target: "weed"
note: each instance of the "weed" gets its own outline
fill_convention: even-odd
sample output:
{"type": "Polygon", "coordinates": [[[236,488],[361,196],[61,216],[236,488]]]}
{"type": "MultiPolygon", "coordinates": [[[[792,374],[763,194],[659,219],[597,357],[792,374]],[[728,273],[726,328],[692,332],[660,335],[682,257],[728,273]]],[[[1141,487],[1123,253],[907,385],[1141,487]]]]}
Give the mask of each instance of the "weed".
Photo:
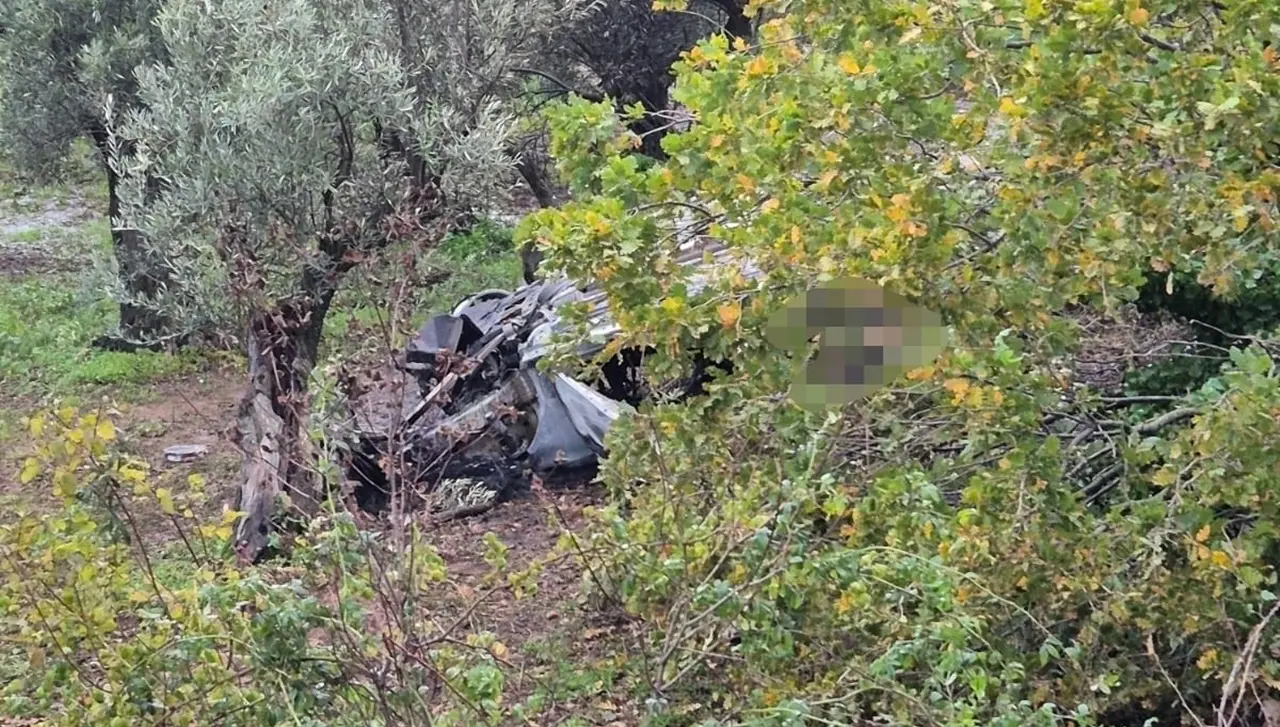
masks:
{"type": "Polygon", "coordinates": [[[41,241],[45,234],[43,230],[39,229],[29,229],[7,235],[8,242],[23,243],[35,243],[41,241]]]}

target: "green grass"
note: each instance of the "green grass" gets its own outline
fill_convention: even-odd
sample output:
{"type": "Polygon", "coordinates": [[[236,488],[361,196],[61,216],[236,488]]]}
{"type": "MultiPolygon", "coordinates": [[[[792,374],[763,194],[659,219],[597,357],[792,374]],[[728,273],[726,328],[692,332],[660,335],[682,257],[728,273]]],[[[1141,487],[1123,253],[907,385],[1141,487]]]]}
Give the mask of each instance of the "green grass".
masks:
{"type": "Polygon", "coordinates": [[[116,308],[109,300],[87,298],[77,291],[76,281],[65,276],[15,281],[0,287],[0,385],[7,394],[30,397],[61,396],[88,393],[106,387],[128,388],[197,370],[200,364],[198,356],[190,352],[173,355],[151,352],[125,353],[92,349],[91,342],[115,325],[116,308]]]}
{"type": "Polygon", "coordinates": [[[425,263],[451,272],[449,278],[426,291],[417,309],[420,318],[448,311],[464,298],[487,288],[515,289],[523,282],[520,260],[512,241],[512,230],[490,221],[481,221],[469,233],[453,235],[425,256],[425,263]]]}
{"type": "Polygon", "coordinates": [[[11,234],[7,236],[7,241],[15,243],[33,243],[38,242],[43,239],[46,231],[39,229],[31,229],[11,234]]]}

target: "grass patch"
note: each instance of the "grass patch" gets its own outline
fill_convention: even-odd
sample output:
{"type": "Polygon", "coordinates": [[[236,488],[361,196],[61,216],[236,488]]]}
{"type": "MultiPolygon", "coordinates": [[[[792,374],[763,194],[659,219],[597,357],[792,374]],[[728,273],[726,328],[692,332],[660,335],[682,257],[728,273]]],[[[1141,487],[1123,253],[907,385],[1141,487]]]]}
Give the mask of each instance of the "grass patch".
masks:
{"type": "Polygon", "coordinates": [[[6,237],[8,241],[16,243],[36,243],[43,239],[45,232],[39,229],[29,229],[23,231],[11,234],[6,237]]]}
{"type": "Polygon", "coordinates": [[[7,395],[38,398],[50,395],[63,396],[89,393],[103,387],[119,387],[127,394],[128,388],[196,370],[201,363],[197,353],[185,351],[177,355],[151,352],[125,353],[91,349],[92,340],[115,325],[117,310],[111,301],[99,299],[87,300],[77,291],[76,281],[65,276],[13,281],[0,288],[0,385],[7,395]]]}
{"type": "Polygon", "coordinates": [[[418,316],[424,321],[431,315],[448,311],[464,298],[487,288],[513,289],[523,283],[520,260],[514,246],[512,229],[488,220],[481,220],[469,232],[452,235],[423,257],[425,264],[449,271],[450,276],[425,293],[417,309],[418,316]]]}

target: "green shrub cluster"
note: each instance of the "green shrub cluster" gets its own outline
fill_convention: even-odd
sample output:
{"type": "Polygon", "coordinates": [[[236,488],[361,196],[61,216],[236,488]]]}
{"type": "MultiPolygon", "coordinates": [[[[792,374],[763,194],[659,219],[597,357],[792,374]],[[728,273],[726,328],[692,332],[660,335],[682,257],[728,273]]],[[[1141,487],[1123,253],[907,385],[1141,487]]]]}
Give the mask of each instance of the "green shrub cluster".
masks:
{"type": "MultiPolygon", "coordinates": [[[[114,426],[107,418],[66,408],[32,417],[27,424],[39,447],[19,473],[24,486],[46,488],[56,505],[16,512],[0,526],[0,672],[7,678],[0,694],[0,715],[41,718],[43,724],[74,725],[454,725],[493,724],[502,714],[537,713],[532,707],[504,703],[506,647],[490,633],[470,630],[467,603],[459,603],[450,624],[442,610],[452,589],[443,560],[414,528],[396,545],[360,530],[346,511],[320,516],[293,543],[289,560],[253,567],[238,563],[229,546],[234,511],[215,522],[203,522],[194,514],[204,497],[205,483],[195,475],[182,492],[154,485],[146,464],[116,451],[114,426]],[[177,551],[159,556],[157,538],[176,544],[177,551]]],[[[505,567],[505,545],[490,536],[485,555],[494,570],[484,578],[492,589],[528,581],[505,567]]]]}

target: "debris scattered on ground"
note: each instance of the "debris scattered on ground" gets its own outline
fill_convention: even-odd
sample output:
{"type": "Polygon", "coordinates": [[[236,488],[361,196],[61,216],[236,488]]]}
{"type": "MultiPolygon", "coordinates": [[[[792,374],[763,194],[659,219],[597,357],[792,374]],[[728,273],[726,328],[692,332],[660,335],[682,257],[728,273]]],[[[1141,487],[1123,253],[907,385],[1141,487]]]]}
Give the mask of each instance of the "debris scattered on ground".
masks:
{"type": "Polygon", "coordinates": [[[166,461],[172,463],[183,463],[195,461],[205,456],[209,453],[209,447],[205,445],[191,444],[185,445],[177,445],[171,446],[165,449],[164,454],[166,461]]]}

